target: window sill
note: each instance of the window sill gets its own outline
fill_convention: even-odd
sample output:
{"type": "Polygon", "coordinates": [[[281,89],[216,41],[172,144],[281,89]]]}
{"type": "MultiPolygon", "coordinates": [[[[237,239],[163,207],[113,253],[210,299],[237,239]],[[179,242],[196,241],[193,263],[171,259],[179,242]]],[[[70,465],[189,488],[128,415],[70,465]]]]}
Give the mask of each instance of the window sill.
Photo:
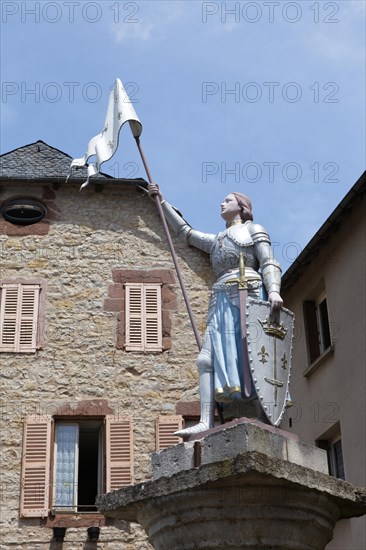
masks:
{"type": "Polygon", "coordinates": [[[60,526],[68,528],[75,527],[73,528],[89,527],[96,524],[100,527],[107,525],[114,525],[114,519],[105,517],[104,515],[99,512],[77,512],[73,513],[67,512],[56,512],[56,514],[49,517],[42,523],[42,527],[51,528],[60,526]]]}
{"type": "Polygon", "coordinates": [[[23,355],[27,354],[25,355],[35,354],[37,351],[37,349],[27,350],[10,350],[0,349],[0,353],[5,353],[15,355],[13,354],[23,355]]]}
{"type": "Polygon", "coordinates": [[[335,346],[331,345],[314,361],[310,364],[306,370],[304,371],[303,376],[306,377],[310,376],[328,357],[334,353],[334,347],[335,346]]]}
{"type": "Polygon", "coordinates": [[[138,349],[124,348],[124,350],[128,353],[140,353],[144,355],[152,354],[156,355],[159,353],[163,353],[164,349],[138,349]]]}

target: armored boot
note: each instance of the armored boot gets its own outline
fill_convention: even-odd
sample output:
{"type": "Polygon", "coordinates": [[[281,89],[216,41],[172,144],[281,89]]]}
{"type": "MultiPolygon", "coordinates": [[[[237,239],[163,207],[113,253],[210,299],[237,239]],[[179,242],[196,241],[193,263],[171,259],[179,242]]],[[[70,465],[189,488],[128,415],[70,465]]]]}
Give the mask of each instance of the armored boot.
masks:
{"type": "Polygon", "coordinates": [[[214,425],[215,400],[214,399],[214,377],[212,367],[207,365],[203,367],[199,364],[199,383],[201,416],[199,424],[175,432],[175,435],[182,437],[201,432],[211,429],[214,425]]]}

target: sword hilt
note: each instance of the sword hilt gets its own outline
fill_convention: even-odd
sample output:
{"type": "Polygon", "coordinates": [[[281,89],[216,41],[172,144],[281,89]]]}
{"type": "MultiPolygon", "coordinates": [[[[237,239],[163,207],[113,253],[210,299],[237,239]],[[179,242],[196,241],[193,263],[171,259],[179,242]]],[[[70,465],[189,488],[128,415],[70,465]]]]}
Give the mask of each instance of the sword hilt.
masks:
{"type": "Polygon", "coordinates": [[[240,289],[244,289],[244,290],[248,288],[247,283],[247,279],[245,275],[245,264],[244,257],[242,252],[240,252],[239,259],[239,273],[238,288],[240,289]]]}
{"type": "Polygon", "coordinates": [[[225,284],[236,283],[238,284],[238,288],[242,290],[247,290],[248,288],[248,281],[254,280],[258,280],[258,277],[249,277],[245,275],[245,264],[244,257],[243,253],[240,252],[239,259],[239,278],[233,278],[226,281],[225,280],[225,284]]]}

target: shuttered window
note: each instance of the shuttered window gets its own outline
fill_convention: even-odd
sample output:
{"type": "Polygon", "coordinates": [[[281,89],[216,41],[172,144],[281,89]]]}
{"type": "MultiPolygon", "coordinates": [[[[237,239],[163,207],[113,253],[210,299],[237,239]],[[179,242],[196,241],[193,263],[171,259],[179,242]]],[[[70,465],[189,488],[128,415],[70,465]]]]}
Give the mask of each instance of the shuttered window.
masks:
{"type": "Polygon", "coordinates": [[[55,433],[54,469],[53,478],[54,483],[53,498],[53,510],[58,511],[87,512],[96,512],[95,502],[96,496],[103,492],[103,455],[104,451],[103,436],[103,422],[99,420],[87,420],[76,422],[68,422],[56,421],[55,433]]]}
{"type": "Polygon", "coordinates": [[[183,417],[179,415],[172,416],[159,416],[156,420],[156,450],[159,451],[166,448],[179,443],[183,440],[174,434],[174,432],[183,428],[183,417]]]}
{"type": "Polygon", "coordinates": [[[37,348],[37,340],[39,329],[38,323],[39,309],[39,301],[41,285],[17,283],[4,284],[1,287],[0,328],[0,351],[5,352],[17,352],[28,353],[35,352],[37,348]]]}
{"type": "Polygon", "coordinates": [[[126,283],[126,342],[125,349],[128,351],[162,351],[162,323],[161,300],[161,284],[126,283]]]}
{"type": "Polygon", "coordinates": [[[108,492],[133,483],[133,433],[131,418],[107,415],[105,419],[106,435],[106,470],[107,474],[106,481],[106,491],[108,492]]]}
{"type": "Polygon", "coordinates": [[[89,419],[76,422],[58,420],[54,421],[51,416],[30,416],[26,418],[24,429],[20,510],[22,517],[47,517],[50,511],[54,514],[60,512],[76,513],[97,511],[95,505],[95,499],[98,494],[117,489],[133,483],[133,427],[131,418],[108,415],[101,420],[89,419]],[[50,464],[51,450],[53,450],[53,469],[50,464]]]}
{"type": "Polygon", "coordinates": [[[26,419],[24,430],[21,485],[21,516],[26,517],[44,517],[48,516],[50,479],[49,476],[50,464],[51,432],[52,420],[51,416],[31,416],[26,419]]]}

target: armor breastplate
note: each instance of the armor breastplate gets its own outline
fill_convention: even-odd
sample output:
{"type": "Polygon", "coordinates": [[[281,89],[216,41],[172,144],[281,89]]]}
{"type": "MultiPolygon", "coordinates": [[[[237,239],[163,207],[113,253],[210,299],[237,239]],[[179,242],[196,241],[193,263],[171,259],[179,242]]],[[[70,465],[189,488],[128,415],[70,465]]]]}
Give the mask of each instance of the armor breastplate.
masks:
{"type": "Polygon", "coordinates": [[[240,253],[243,253],[246,268],[252,268],[257,271],[259,267],[259,263],[255,256],[254,244],[248,229],[247,224],[238,224],[227,229],[219,233],[215,239],[211,251],[211,263],[214,271],[217,277],[221,277],[225,273],[230,270],[238,268],[239,264],[240,253]]]}

